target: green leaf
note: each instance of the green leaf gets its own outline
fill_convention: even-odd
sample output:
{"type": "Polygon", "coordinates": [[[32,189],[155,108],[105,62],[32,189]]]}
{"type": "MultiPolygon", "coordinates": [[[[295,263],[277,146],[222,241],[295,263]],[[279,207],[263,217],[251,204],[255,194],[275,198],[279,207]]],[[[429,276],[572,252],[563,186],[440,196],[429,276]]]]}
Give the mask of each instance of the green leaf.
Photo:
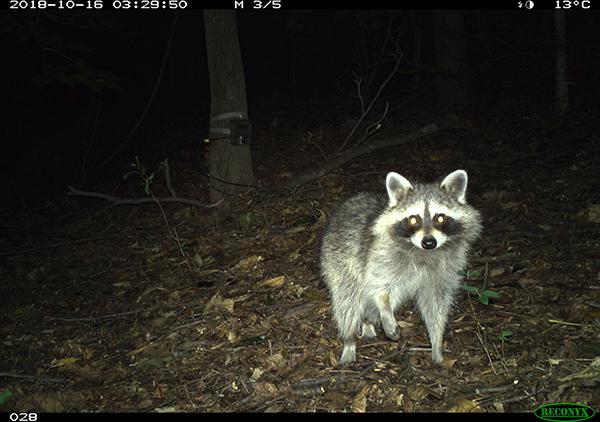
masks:
{"type": "Polygon", "coordinates": [[[479,289],[475,287],[464,284],[464,285],[461,286],[464,290],[470,293],[479,294],[479,289]]]}
{"type": "Polygon", "coordinates": [[[489,304],[489,297],[487,296],[481,295],[479,298],[479,300],[482,304],[487,305],[489,304]]]}
{"type": "Polygon", "coordinates": [[[0,405],[4,404],[6,401],[12,397],[12,392],[8,390],[0,392],[0,405]]]}
{"type": "Polygon", "coordinates": [[[489,290],[484,290],[482,293],[483,296],[486,296],[490,298],[499,298],[499,294],[497,292],[489,290]]]}

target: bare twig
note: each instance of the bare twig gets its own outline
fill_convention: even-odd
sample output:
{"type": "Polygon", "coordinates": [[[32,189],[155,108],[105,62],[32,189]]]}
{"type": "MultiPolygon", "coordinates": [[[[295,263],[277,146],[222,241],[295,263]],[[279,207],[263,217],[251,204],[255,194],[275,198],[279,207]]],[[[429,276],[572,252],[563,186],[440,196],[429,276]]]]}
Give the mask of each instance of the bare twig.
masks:
{"type": "Polygon", "coordinates": [[[364,136],[354,145],[356,146],[360,145],[371,136],[380,130],[383,121],[387,116],[389,108],[389,103],[390,102],[386,101],[386,106],[384,111],[381,117],[376,121],[367,127],[364,136]]]}
{"type": "Polygon", "coordinates": [[[353,71],[353,75],[355,76],[355,80],[354,81],[356,85],[357,89],[357,95],[360,102],[361,108],[361,113],[364,114],[365,112],[365,107],[364,100],[362,94],[362,87],[361,89],[362,83],[362,79],[357,73],[353,71]]]}
{"type": "Polygon", "coordinates": [[[78,322],[91,322],[96,323],[107,320],[120,317],[139,313],[139,311],[129,311],[125,312],[117,313],[113,314],[101,315],[93,317],[72,318],[56,317],[45,317],[50,321],[78,322]]]}
{"type": "Polygon", "coordinates": [[[361,106],[364,110],[356,123],[350,132],[340,146],[336,150],[336,155],[340,155],[346,146],[349,141],[355,134],[358,129],[370,112],[383,90],[397,71],[403,58],[403,54],[399,54],[396,59],[396,61],[393,69],[385,80],[383,81],[378,90],[366,109],[364,109],[364,105],[362,102],[362,97],[360,97],[360,82],[357,83],[359,90],[359,98],[361,101],[361,106]]]}
{"type": "Polygon", "coordinates": [[[482,346],[486,354],[491,367],[493,372],[497,375],[497,371],[496,370],[489,352],[487,347],[480,333],[482,327],[476,314],[475,310],[471,301],[469,297],[469,304],[471,308],[473,315],[477,325],[476,330],[476,335],[482,346]]]}
{"type": "MultiPolygon", "coordinates": [[[[164,210],[161,203],[157,199],[154,194],[150,190],[150,195],[155,202],[159,208],[163,217],[166,226],[169,233],[173,238],[177,244],[179,249],[180,253],[185,260],[186,266],[187,264],[189,270],[193,271],[189,262],[189,256],[183,249],[183,244],[179,237],[176,227],[171,228],[168,219],[164,210]]],[[[176,196],[175,192],[171,184],[169,173],[170,173],[170,169],[168,163],[168,158],[164,162],[168,189],[175,198],[176,196]]]]}
{"type": "Polygon", "coordinates": [[[395,137],[377,140],[376,142],[366,143],[357,147],[349,149],[342,154],[319,166],[297,176],[286,180],[272,187],[276,189],[290,189],[315,180],[325,175],[346,163],[359,156],[365,154],[381,149],[391,147],[416,141],[439,131],[440,127],[435,124],[430,124],[410,133],[395,137]]]}

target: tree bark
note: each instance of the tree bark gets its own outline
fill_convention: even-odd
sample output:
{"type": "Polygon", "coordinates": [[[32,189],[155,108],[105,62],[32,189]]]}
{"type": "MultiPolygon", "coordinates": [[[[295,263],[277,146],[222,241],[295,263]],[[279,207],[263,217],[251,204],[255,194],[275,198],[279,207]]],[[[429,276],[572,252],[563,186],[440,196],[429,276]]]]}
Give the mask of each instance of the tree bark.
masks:
{"type": "Polygon", "coordinates": [[[555,74],[556,78],[555,83],[556,105],[556,114],[563,115],[569,111],[569,99],[567,79],[568,79],[567,57],[566,36],[566,25],[565,10],[556,10],[554,14],[556,46],[556,53],[555,74]]]}
{"type": "Polygon", "coordinates": [[[216,132],[215,129],[228,129],[232,118],[213,120],[224,113],[239,113],[247,119],[247,104],[244,73],[235,16],[235,12],[231,10],[204,10],[204,17],[210,85],[211,103],[210,142],[209,146],[210,192],[211,202],[216,202],[224,198],[224,194],[235,193],[246,188],[242,185],[257,185],[253,170],[250,148],[248,145],[232,145],[228,135],[216,132]]]}

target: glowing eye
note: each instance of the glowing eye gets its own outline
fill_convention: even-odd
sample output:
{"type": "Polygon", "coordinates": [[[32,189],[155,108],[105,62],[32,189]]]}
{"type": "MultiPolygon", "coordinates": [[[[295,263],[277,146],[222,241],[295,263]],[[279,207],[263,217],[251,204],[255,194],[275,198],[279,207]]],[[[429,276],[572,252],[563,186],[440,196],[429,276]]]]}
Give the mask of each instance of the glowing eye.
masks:
{"type": "Polygon", "coordinates": [[[437,223],[442,224],[445,222],[445,216],[443,214],[439,214],[441,215],[438,215],[436,219],[437,223]]]}
{"type": "Polygon", "coordinates": [[[409,224],[412,226],[416,226],[418,223],[418,221],[416,217],[414,216],[410,216],[408,220],[409,224]]]}

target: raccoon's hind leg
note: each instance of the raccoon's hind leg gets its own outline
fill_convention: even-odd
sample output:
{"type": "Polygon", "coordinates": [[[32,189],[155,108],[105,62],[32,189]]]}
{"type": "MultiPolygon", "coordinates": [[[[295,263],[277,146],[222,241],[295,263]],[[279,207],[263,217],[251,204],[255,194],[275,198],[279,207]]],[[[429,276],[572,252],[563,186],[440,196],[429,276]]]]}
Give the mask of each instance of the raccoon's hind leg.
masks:
{"type": "Polygon", "coordinates": [[[383,328],[388,338],[392,340],[397,340],[400,338],[399,331],[397,326],[397,322],[394,315],[393,310],[390,304],[390,297],[389,292],[385,291],[378,294],[375,298],[375,302],[379,312],[383,328]]]}
{"type": "Polygon", "coordinates": [[[375,338],[377,336],[375,326],[379,324],[380,320],[379,310],[370,300],[365,308],[364,316],[361,333],[359,338],[369,341],[368,340],[375,338]]]}
{"type": "Polygon", "coordinates": [[[349,300],[340,300],[335,291],[332,297],[332,305],[334,317],[337,324],[340,338],[343,342],[343,349],[339,364],[343,365],[356,361],[356,341],[363,319],[364,305],[360,299],[352,295],[349,300]]]}
{"type": "Polygon", "coordinates": [[[343,351],[341,357],[339,361],[339,365],[346,365],[355,361],[356,359],[356,341],[353,337],[352,339],[344,339],[343,351]]]}
{"type": "Polygon", "coordinates": [[[366,340],[369,340],[377,336],[374,324],[366,321],[362,323],[362,329],[359,338],[366,340]]]}

